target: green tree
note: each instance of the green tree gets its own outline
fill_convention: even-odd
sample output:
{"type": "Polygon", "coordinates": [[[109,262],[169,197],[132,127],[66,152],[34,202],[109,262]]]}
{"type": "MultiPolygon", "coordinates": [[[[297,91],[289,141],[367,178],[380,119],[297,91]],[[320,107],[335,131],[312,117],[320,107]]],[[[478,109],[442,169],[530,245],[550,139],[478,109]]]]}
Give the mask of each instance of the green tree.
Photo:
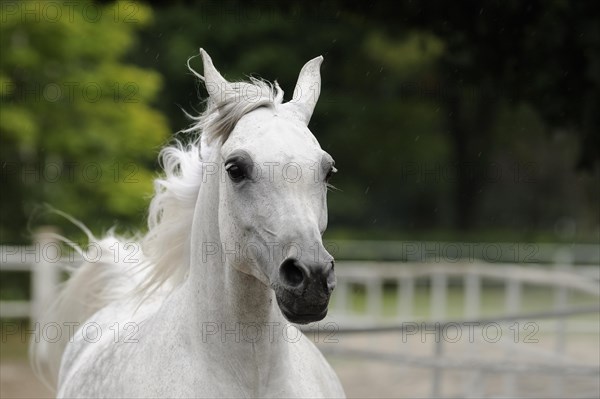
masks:
{"type": "MultiPolygon", "coordinates": [[[[445,1],[348,2],[338,1],[305,2],[179,1],[167,5],[155,2],[161,18],[141,33],[142,45],[131,56],[136,63],[158,69],[169,81],[168,89],[161,93],[160,104],[175,130],[187,124],[178,104],[189,111],[199,107],[194,75],[182,73],[185,60],[201,46],[209,50],[221,70],[229,79],[241,79],[248,72],[279,81],[289,97],[301,63],[319,54],[324,54],[322,95],[310,125],[324,147],[334,155],[340,170],[333,183],[344,191],[330,195],[330,230],[352,229],[365,237],[386,236],[386,229],[396,236],[432,238],[431,229],[448,229],[470,239],[481,239],[481,231],[490,231],[489,239],[535,239],[540,229],[552,233],[559,219],[574,219],[583,232],[598,231],[598,145],[599,41],[598,1],[575,2],[534,0],[524,3],[516,0],[481,2],[468,0],[457,4],[445,1]],[[500,229],[509,229],[508,235],[495,235],[500,229]]],[[[196,59],[191,64],[201,68],[196,59]]]]}
{"type": "Polygon", "coordinates": [[[2,55],[0,59],[0,127],[2,176],[0,233],[2,242],[21,242],[27,239],[26,227],[37,206],[47,203],[74,216],[95,230],[108,227],[117,220],[125,224],[139,225],[150,193],[157,150],[168,136],[168,127],[164,116],[150,105],[161,87],[161,77],[157,72],[124,63],[123,56],[136,45],[135,32],[152,21],[152,10],[137,3],[118,2],[111,5],[100,5],[90,2],[2,2],[0,37],[2,55]]]}
{"type": "MultiPolygon", "coordinates": [[[[533,163],[540,172],[552,166],[543,161],[536,146],[546,148],[560,130],[567,132],[576,143],[574,150],[569,146],[564,150],[578,153],[572,160],[566,153],[561,156],[564,161],[559,168],[570,175],[571,180],[597,180],[600,166],[600,114],[596,111],[600,105],[600,2],[584,0],[575,2],[531,0],[526,3],[516,0],[482,2],[467,0],[458,5],[447,1],[397,2],[394,6],[378,3],[374,5],[358,4],[354,11],[368,13],[395,34],[407,29],[424,29],[444,39],[446,49],[438,63],[437,83],[446,92],[442,104],[446,112],[446,128],[450,138],[454,158],[459,167],[454,196],[456,226],[465,230],[483,224],[478,210],[487,205],[483,195],[487,188],[487,173],[502,140],[492,136],[494,131],[505,136],[513,132],[498,129],[502,110],[508,108],[517,113],[524,108],[532,108],[525,124],[541,123],[531,130],[520,129],[520,134],[503,148],[506,156],[523,139],[531,144],[527,157],[513,157],[513,161],[522,164],[533,163]],[[545,132],[533,141],[540,128],[545,132]],[[575,168],[586,173],[575,173],[575,168]]],[[[554,222],[556,214],[547,213],[535,221],[522,219],[529,227],[546,228],[554,222]]],[[[556,208],[569,208],[568,199],[560,195],[548,197],[548,192],[537,191],[547,201],[556,200],[556,208]]],[[[494,197],[498,206],[512,199],[509,190],[506,195],[494,197]]],[[[516,218],[530,212],[527,204],[516,218]]],[[[570,183],[579,191],[586,190],[581,184],[570,183]]],[[[559,182],[556,178],[554,184],[560,193],[559,182]]],[[[584,205],[595,207],[591,200],[584,205]]],[[[503,224],[496,219],[493,224],[503,224]]]]}

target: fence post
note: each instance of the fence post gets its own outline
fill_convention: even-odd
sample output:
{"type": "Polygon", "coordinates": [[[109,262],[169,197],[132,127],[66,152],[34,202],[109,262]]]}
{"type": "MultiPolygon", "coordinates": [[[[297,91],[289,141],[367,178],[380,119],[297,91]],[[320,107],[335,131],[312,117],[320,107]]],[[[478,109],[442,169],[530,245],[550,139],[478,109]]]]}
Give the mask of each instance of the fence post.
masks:
{"type": "MultiPolygon", "coordinates": [[[[522,301],[522,284],[518,276],[511,276],[506,280],[505,295],[505,312],[509,315],[515,315],[521,311],[522,301]]],[[[508,397],[515,397],[518,389],[518,375],[514,372],[506,372],[504,375],[504,394],[508,397]]],[[[508,359],[514,358],[516,349],[514,343],[507,342],[505,353],[505,357],[508,359]]]]}
{"type": "Polygon", "coordinates": [[[53,235],[56,234],[56,229],[49,227],[41,227],[34,234],[34,248],[37,253],[35,258],[36,260],[31,267],[31,283],[32,287],[31,300],[31,322],[37,321],[56,297],[60,280],[60,271],[58,265],[62,257],[62,253],[60,244],[53,235]]]}
{"type": "MultiPolygon", "coordinates": [[[[440,398],[442,395],[443,366],[435,365],[432,370],[433,374],[432,377],[431,398],[440,398]]],[[[434,343],[434,358],[440,360],[443,356],[443,341],[441,327],[441,323],[435,322],[436,333],[434,343]]]]}
{"type": "Polygon", "coordinates": [[[346,316],[349,312],[349,299],[348,297],[349,293],[348,286],[349,282],[344,278],[337,278],[337,284],[336,288],[334,292],[335,298],[335,308],[338,314],[346,316]]]}
{"type": "MultiPolygon", "coordinates": [[[[555,353],[560,362],[562,361],[566,351],[567,321],[567,317],[558,317],[556,324],[556,342],[555,353]]],[[[556,272],[570,272],[573,259],[571,251],[567,248],[561,248],[556,251],[554,258],[556,272]]],[[[555,286],[554,297],[554,309],[559,312],[567,308],[568,304],[568,288],[562,285],[555,286]]],[[[558,375],[554,380],[554,392],[557,397],[563,397],[564,385],[564,379],[563,375],[558,375]]]]}
{"type": "Polygon", "coordinates": [[[440,268],[438,268],[431,277],[431,316],[434,321],[444,321],[446,318],[447,284],[448,284],[446,273],[440,268]]]}
{"type": "MultiPolygon", "coordinates": [[[[434,350],[434,355],[437,360],[443,358],[443,341],[441,327],[440,323],[446,319],[446,309],[447,291],[448,279],[446,274],[441,268],[437,268],[431,278],[431,315],[436,327],[436,338],[434,350]]],[[[443,367],[437,366],[433,369],[432,388],[432,397],[437,398],[441,396],[443,373],[443,367]]]]}
{"type": "Polygon", "coordinates": [[[397,304],[398,313],[402,321],[410,321],[413,319],[414,295],[414,279],[412,275],[399,279],[398,283],[397,304]]]}
{"type": "Polygon", "coordinates": [[[472,267],[468,269],[464,279],[465,292],[464,309],[464,315],[466,319],[473,320],[477,319],[479,317],[481,297],[481,280],[475,269],[472,267]]]}
{"type": "MultiPolygon", "coordinates": [[[[469,265],[465,272],[464,283],[465,290],[464,299],[464,317],[468,320],[475,320],[480,317],[481,301],[481,279],[477,269],[479,267],[477,263],[469,265]]],[[[471,381],[467,382],[465,386],[465,396],[477,398],[483,396],[483,389],[482,389],[484,378],[482,371],[478,369],[473,369],[470,374],[471,381]]],[[[465,352],[472,357],[477,357],[479,342],[474,339],[467,347],[465,352]]]]}
{"type": "Polygon", "coordinates": [[[382,317],[383,303],[383,280],[377,278],[373,278],[368,281],[366,285],[367,295],[367,310],[371,318],[376,319],[382,317]]]}

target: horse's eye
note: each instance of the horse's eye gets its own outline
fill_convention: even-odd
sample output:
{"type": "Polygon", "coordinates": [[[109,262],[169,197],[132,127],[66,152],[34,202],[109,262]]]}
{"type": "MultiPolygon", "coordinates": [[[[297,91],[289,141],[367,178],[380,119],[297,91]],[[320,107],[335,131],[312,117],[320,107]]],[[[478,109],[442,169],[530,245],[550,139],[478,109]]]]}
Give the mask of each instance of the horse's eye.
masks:
{"type": "Polygon", "coordinates": [[[329,182],[329,181],[333,175],[333,174],[337,173],[337,169],[336,168],[332,166],[330,170],[328,172],[325,178],[325,182],[329,182]]]}
{"type": "Polygon", "coordinates": [[[235,164],[231,164],[226,167],[226,170],[229,176],[234,182],[238,182],[242,180],[246,177],[244,170],[239,165],[235,164]]]}

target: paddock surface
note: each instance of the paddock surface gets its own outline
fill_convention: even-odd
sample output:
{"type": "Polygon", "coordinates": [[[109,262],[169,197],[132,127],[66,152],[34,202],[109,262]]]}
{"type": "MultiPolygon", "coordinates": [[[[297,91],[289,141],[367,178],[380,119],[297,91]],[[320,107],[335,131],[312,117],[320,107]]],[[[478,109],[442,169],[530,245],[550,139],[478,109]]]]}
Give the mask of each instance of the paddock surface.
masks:
{"type": "MultiPolygon", "coordinates": [[[[406,342],[397,333],[342,335],[335,336],[337,343],[319,343],[320,347],[328,353],[346,348],[362,350],[368,348],[380,352],[405,354],[407,361],[391,362],[331,353],[327,356],[340,377],[348,396],[356,398],[410,398],[430,396],[432,370],[418,365],[411,360],[432,356],[434,348],[433,341],[428,336],[424,341],[418,336],[407,337],[406,342]]],[[[17,357],[0,362],[0,398],[51,398],[51,394],[34,376],[25,358],[17,357]]],[[[577,334],[569,337],[566,349],[567,358],[576,359],[578,364],[600,365],[600,337],[595,334],[577,334]]],[[[499,362],[505,361],[505,348],[502,342],[493,343],[479,342],[473,346],[463,339],[458,342],[445,344],[445,356],[450,358],[468,353],[476,359],[495,359],[499,362]]],[[[517,374],[518,397],[551,397],[558,376],[527,372],[517,374]]],[[[600,397],[600,376],[569,375],[563,378],[563,397],[600,397]]],[[[515,358],[530,362],[541,363],[553,361],[544,357],[555,344],[553,335],[539,334],[537,343],[518,343],[515,347],[515,358]]],[[[470,370],[449,369],[444,371],[441,390],[443,397],[463,397],[473,376],[470,370]]],[[[470,392],[473,397],[500,397],[505,387],[505,373],[485,373],[477,376],[483,379],[483,393],[470,392]]]]}
{"type": "MultiPolygon", "coordinates": [[[[357,262],[341,262],[336,267],[338,286],[332,300],[332,309],[318,334],[309,330],[306,335],[315,341],[337,372],[349,398],[423,398],[436,397],[455,398],[514,397],[549,398],[553,397],[600,398],[600,313],[597,307],[600,294],[597,247],[586,246],[590,251],[559,248],[551,251],[545,259],[555,263],[544,265],[490,264],[474,261],[462,264],[357,262]],[[370,332],[343,333],[329,329],[333,325],[342,329],[371,328],[370,332]],[[484,324],[471,332],[466,324],[475,320],[484,324]],[[391,323],[394,327],[383,332],[372,331],[391,323]],[[396,328],[402,319],[415,321],[402,323],[402,329],[396,328]],[[580,265],[571,264],[574,259],[580,261],[580,265]],[[439,341],[435,334],[443,335],[439,341]]],[[[27,363],[27,343],[16,334],[8,334],[0,349],[0,398],[48,397],[52,394],[33,375],[27,363]]],[[[38,309],[39,295],[30,302],[20,301],[2,302],[3,314],[12,309],[12,317],[36,317],[28,311],[38,309]]],[[[25,267],[17,262],[0,264],[5,269],[25,267]]]]}

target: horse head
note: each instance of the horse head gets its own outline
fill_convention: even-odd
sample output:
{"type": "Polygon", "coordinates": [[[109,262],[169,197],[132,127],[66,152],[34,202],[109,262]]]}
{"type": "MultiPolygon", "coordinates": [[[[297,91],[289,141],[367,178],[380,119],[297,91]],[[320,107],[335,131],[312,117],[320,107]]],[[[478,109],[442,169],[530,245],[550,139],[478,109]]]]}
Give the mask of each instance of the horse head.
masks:
{"type": "Polygon", "coordinates": [[[219,189],[218,219],[221,242],[238,249],[242,256],[228,256],[226,264],[257,279],[274,290],[278,306],[287,320],[298,323],[308,323],[323,319],[327,313],[329,299],[336,283],[333,257],[324,247],[322,237],[327,225],[327,202],[328,180],[335,171],[333,158],[321,148],[308,125],[320,93],[320,67],[323,57],[317,57],[307,62],[300,72],[292,100],[283,103],[283,93],[277,84],[273,85],[254,79],[250,82],[228,82],[217,70],[208,54],[201,50],[204,68],[204,81],[209,94],[207,116],[202,135],[203,156],[214,166],[212,170],[219,176],[219,189]]]}

